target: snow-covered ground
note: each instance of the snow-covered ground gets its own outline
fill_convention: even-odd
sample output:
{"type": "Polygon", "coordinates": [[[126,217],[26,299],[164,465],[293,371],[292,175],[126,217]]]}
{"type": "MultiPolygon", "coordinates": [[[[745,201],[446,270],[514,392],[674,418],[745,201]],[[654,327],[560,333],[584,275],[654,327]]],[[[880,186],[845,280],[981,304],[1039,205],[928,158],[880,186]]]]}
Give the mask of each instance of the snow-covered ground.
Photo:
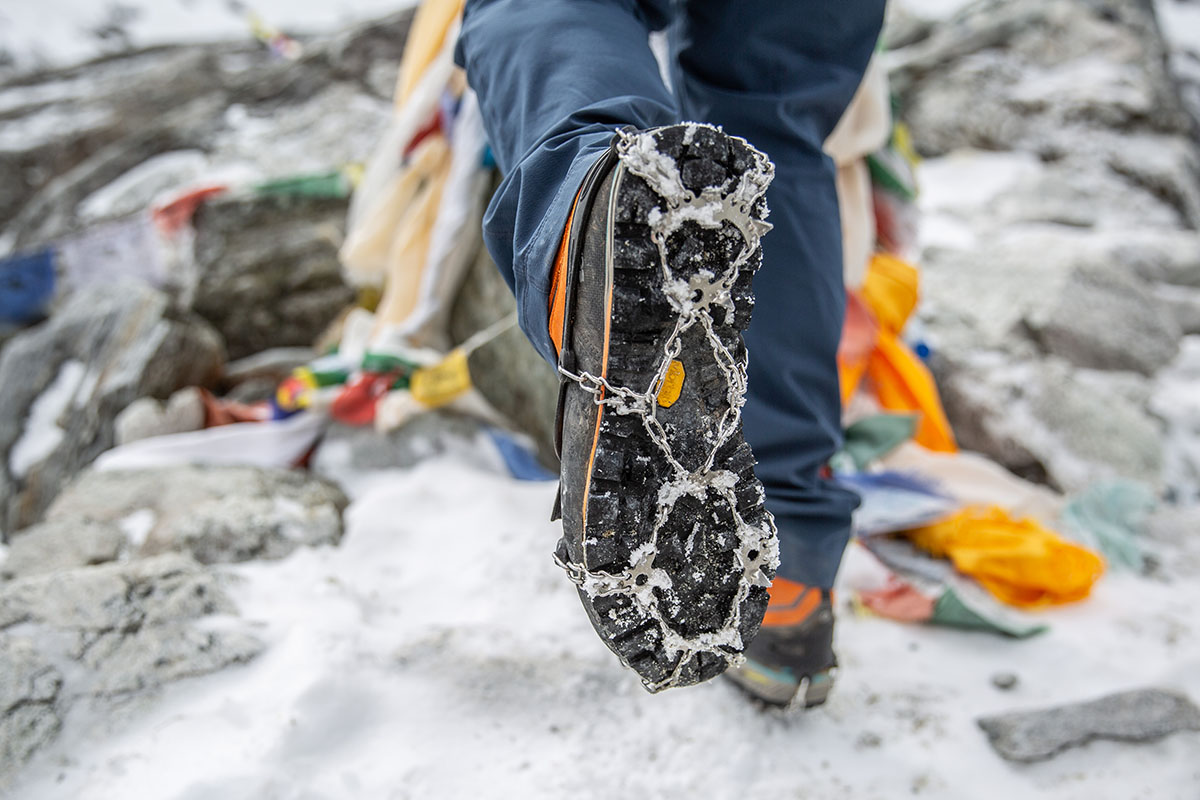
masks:
{"type": "MultiPolygon", "coordinates": [[[[837,642],[844,671],[828,706],[803,715],[760,711],[724,682],[649,696],[594,636],[571,586],[549,558],[558,527],[546,521],[554,490],[552,484],[520,483],[457,458],[357,482],[347,535],[339,548],[300,551],[285,561],[227,568],[241,612],[270,646],[255,663],[173,686],[148,711],[120,722],[69,717],[63,738],[35,759],[11,794],[15,798],[203,800],[354,798],[583,798],[738,797],[853,798],[1195,798],[1200,791],[1200,733],[1183,734],[1149,745],[1092,744],[1038,765],[1016,767],[994,755],[973,720],[981,714],[1089,698],[1116,690],[1154,684],[1200,696],[1200,639],[1195,628],[1200,586],[1194,578],[1167,583],[1121,574],[1106,575],[1089,601],[1044,615],[1053,631],[1026,642],[857,617],[842,603],[837,642]],[[1017,689],[1001,693],[989,679],[1000,671],[1019,675],[1017,689]]],[[[868,556],[854,549],[842,576],[843,588],[878,579],[868,556]]]]}

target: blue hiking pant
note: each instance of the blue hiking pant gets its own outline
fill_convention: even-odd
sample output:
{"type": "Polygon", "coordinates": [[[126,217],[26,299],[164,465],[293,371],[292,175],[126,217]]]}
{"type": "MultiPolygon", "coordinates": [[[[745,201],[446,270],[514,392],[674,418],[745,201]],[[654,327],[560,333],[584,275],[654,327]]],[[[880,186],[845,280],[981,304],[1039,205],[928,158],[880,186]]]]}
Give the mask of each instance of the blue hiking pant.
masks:
{"type": "Polygon", "coordinates": [[[777,173],[767,196],[774,230],[763,239],[764,264],[754,281],[757,304],[745,338],[750,356],[744,434],[759,461],[756,470],[780,533],[782,577],[810,585],[831,587],[847,541],[856,497],[821,478],[820,470],[841,442],[840,401],[836,359],[845,303],[835,169],[821,148],[859,85],[882,26],[883,0],[468,0],[456,55],[477,95],[492,149],[504,178],[487,210],[483,229],[487,246],[516,296],[521,326],[539,352],[553,365],[557,358],[547,330],[551,269],[574,196],[586,171],[622,125],[646,128],[694,120],[719,125],[770,155],[777,173]],[[665,29],[670,43],[671,88],[664,83],[648,40],[649,32],[665,29]]]}

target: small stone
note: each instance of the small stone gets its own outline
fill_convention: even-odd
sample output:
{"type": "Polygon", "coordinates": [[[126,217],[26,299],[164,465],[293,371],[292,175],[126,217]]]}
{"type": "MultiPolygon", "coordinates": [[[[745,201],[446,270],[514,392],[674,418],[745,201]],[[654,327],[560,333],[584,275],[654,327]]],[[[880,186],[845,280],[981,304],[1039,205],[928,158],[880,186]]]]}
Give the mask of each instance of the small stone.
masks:
{"type": "Polygon", "coordinates": [[[1006,760],[1026,763],[1045,760],[1068,748],[1083,745],[1095,739],[1135,742],[1150,742],[1184,730],[1200,731],[1200,710],[1184,695],[1164,690],[1149,688],[1116,693],[1096,700],[1029,712],[1014,712],[981,718],[976,721],[987,735],[994,750],[1006,760]]]}
{"type": "Polygon", "coordinates": [[[1015,673],[1007,672],[1003,672],[992,675],[991,682],[993,686],[1003,691],[1009,691],[1015,688],[1019,682],[1019,678],[1015,673]]]}
{"type": "Polygon", "coordinates": [[[856,742],[856,748],[861,750],[864,749],[874,749],[879,748],[882,744],[882,737],[877,733],[866,731],[859,736],[856,742]]]}
{"type": "Polygon", "coordinates": [[[165,403],[149,397],[138,399],[124,409],[114,420],[114,434],[115,444],[120,445],[152,437],[198,430],[205,426],[205,407],[202,391],[197,387],[190,387],[174,393],[165,403]]]}

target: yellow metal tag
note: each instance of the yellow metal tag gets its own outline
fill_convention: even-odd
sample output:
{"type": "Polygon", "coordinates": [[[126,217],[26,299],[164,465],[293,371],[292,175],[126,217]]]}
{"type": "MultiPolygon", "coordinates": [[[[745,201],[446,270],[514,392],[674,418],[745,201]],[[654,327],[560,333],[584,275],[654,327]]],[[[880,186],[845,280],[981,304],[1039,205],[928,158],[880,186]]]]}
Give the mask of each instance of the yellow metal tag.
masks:
{"type": "Polygon", "coordinates": [[[657,396],[657,402],[660,407],[668,408],[674,404],[680,396],[685,376],[685,371],[681,362],[674,359],[669,366],[657,396]]]}
{"type": "Polygon", "coordinates": [[[434,365],[416,369],[412,375],[409,388],[414,399],[429,407],[438,407],[450,402],[470,389],[471,385],[467,355],[462,349],[456,349],[450,353],[440,362],[434,365]]]}

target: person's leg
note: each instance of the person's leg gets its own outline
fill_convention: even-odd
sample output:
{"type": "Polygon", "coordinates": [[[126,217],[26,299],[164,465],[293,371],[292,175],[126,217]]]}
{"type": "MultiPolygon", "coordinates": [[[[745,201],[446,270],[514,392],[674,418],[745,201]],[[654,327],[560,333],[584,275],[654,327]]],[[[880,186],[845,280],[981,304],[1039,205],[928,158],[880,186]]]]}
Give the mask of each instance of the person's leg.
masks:
{"type": "Polygon", "coordinates": [[[553,262],[575,194],[592,162],[608,147],[615,131],[628,124],[640,129],[679,122],[676,102],[661,80],[659,69],[648,43],[649,30],[661,29],[667,22],[667,0],[468,0],[456,53],[457,62],[466,68],[470,85],[478,96],[489,141],[504,179],[487,209],[484,225],[486,245],[516,297],[521,327],[542,356],[555,365],[557,356],[548,334],[548,302],[553,262]]]}
{"type": "Polygon", "coordinates": [[[678,124],[677,105],[662,81],[649,47],[648,30],[664,20],[668,0],[496,0],[469,3],[459,48],[505,178],[489,209],[484,236],[517,295],[524,330],[563,377],[559,403],[561,540],[555,552],[603,642],[654,691],[708,680],[735,664],[760,627],[777,558],[777,540],[738,422],[745,385],[745,349],[741,335],[751,317],[751,277],[759,265],[765,190],[774,173],[766,157],[745,142],[706,125],[678,124]]]}
{"type": "Polygon", "coordinates": [[[821,477],[820,470],[841,442],[840,403],[836,358],[845,304],[840,230],[833,164],[821,149],[860,83],[881,28],[885,0],[849,0],[833,4],[823,0],[690,0],[672,31],[675,89],[684,117],[719,124],[730,134],[744,137],[774,160],[777,174],[767,195],[773,232],[763,239],[764,263],[754,280],[756,303],[753,319],[745,338],[750,355],[747,400],[744,412],[745,436],[759,462],[756,469],[780,535],[780,577],[811,586],[829,588],[833,583],[850,530],[850,514],[858,500],[821,477]]]}

